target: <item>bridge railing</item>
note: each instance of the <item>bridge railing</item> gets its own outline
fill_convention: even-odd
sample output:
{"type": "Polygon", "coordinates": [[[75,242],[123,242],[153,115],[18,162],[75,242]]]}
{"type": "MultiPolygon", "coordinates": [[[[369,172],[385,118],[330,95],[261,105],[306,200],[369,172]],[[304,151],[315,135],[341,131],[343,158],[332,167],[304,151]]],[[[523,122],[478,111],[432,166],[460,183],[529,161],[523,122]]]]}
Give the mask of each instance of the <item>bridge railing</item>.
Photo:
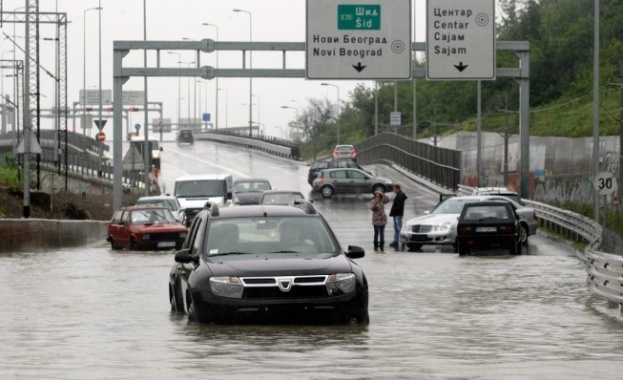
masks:
{"type": "MultiPolygon", "coordinates": [[[[591,293],[608,301],[609,306],[618,308],[623,314],[623,258],[621,254],[621,239],[615,233],[604,228],[597,222],[580,214],[535,201],[521,199],[527,206],[533,208],[537,214],[540,224],[569,240],[586,244],[586,248],[582,250],[575,250],[576,256],[583,261],[587,273],[586,286],[591,293]]],[[[473,188],[460,185],[456,194],[467,195],[472,193],[473,188]]]]}

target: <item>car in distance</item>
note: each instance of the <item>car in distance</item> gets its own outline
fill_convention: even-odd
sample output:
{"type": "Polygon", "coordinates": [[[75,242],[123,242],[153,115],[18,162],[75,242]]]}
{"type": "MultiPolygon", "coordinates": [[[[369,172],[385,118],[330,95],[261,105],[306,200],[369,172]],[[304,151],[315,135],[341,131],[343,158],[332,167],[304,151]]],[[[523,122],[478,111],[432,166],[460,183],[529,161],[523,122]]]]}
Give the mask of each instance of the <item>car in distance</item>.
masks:
{"type": "Polygon", "coordinates": [[[232,196],[234,205],[246,205],[259,204],[263,192],[272,189],[270,182],[264,178],[246,178],[233,181],[233,194],[232,196]]]}
{"type": "Polygon", "coordinates": [[[112,250],[116,250],[125,248],[131,250],[150,250],[173,249],[180,249],[185,240],[187,233],[187,229],[184,225],[180,224],[166,207],[144,206],[130,206],[121,208],[115,212],[109,224],[107,240],[111,245],[112,250]]]}
{"type": "Polygon", "coordinates": [[[312,194],[320,194],[325,198],[329,198],[336,194],[372,194],[376,191],[388,192],[393,188],[393,184],[391,180],[379,177],[375,177],[364,171],[359,169],[345,168],[339,168],[337,169],[325,169],[320,171],[317,177],[312,184],[312,194]]]}
{"type": "Polygon", "coordinates": [[[158,195],[154,196],[143,196],[138,199],[136,203],[137,206],[162,206],[168,208],[176,219],[182,224],[186,224],[186,218],[184,210],[181,205],[179,201],[175,196],[169,195],[158,195]]]}
{"type": "Polygon", "coordinates": [[[289,205],[291,201],[298,200],[304,200],[305,198],[303,194],[299,191],[295,190],[281,190],[271,189],[263,192],[259,202],[259,204],[280,205],[289,205]]]}
{"type": "Polygon", "coordinates": [[[326,159],[321,160],[313,161],[308,172],[308,185],[312,185],[313,181],[317,176],[319,171],[328,168],[329,162],[330,160],[326,159]]]}
{"type": "Polygon", "coordinates": [[[192,145],[194,144],[194,138],[193,131],[189,129],[180,129],[177,134],[177,138],[176,139],[178,144],[185,143],[192,145]]]}
{"type": "Polygon", "coordinates": [[[337,158],[318,160],[312,163],[308,172],[308,183],[312,186],[313,180],[317,177],[317,173],[321,170],[325,169],[338,168],[356,168],[371,174],[358,164],[355,159],[348,157],[344,157],[340,158],[337,158]]]}
{"type": "Polygon", "coordinates": [[[495,201],[480,201],[465,204],[457,222],[457,233],[456,237],[458,254],[462,256],[473,252],[473,250],[508,249],[511,255],[521,254],[521,245],[519,229],[519,218],[510,203],[495,201]]]}
{"type": "Polygon", "coordinates": [[[416,251],[424,245],[435,245],[439,246],[450,245],[457,249],[456,236],[457,220],[461,213],[465,204],[470,202],[489,201],[496,201],[506,203],[510,203],[520,217],[520,234],[522,243],[527,244],[528,237],[535,234],[538,224],[536,213],[532,208],[524,207],[505,197],[499,196],[456,196],[443,199],[429,212],[411,219],[405,222],[400,233],[401,245],[405,246],[411,251],[416,251]]]}
{"type": "Polygon", "coordinates": [[[205,323],[279,323],[298,324],[369,323],[368,306],[368,282],[362,269],[351,260],[364,257],[364,250],[358,246],[349,246],[347,252],[343,251],[335,235],[326,221],[309,201],[297,201],[289,205],[256,205],[222,208],[215,204],[196,216],[182,249],[175,254],[175,262],[169,275],[169,300],[173,312],[185,312],[190,320],[205,323]]]}
{"type": "Polygon", "coordinates": [[[512,191],[505,187],[480,187],[475,189],[472,195],[497,195],[506,197],[521,205],[521,206],[525,206],[525,204],[518,195],[516,191],[512,191]]]}
{"type": "Polygon", "coordinates": [[[356,160],[357,158],[357,153],[353,145],[336,145],[332,154],[333,158],[351,158],[356,160]]]}

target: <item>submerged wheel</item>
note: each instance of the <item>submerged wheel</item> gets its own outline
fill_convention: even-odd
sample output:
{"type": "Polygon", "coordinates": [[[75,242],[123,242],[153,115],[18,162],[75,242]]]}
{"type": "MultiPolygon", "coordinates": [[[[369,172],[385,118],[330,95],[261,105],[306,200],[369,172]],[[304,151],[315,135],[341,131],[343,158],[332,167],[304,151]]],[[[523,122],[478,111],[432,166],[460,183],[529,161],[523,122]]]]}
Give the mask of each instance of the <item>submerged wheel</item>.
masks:
{"type": "Polygon", "coordinates": [[[130,250],[139,250],[138,245],[135,239],[133,237],[130,241],[130,250]]]}
{"type": "Polygon", "coordinates": [[[321,193],[324,198],[330,198],[334,194],[334,190],[329,186],[325,186],[321,188],[321,193]]]}
{"type": "Polygon", "coordinates": [[[114,241],[111,236],[110,241],[112,251],[113,250],[120,250],[121,248],[120,246],[116,245],[114,241]]]}
{"type": "Polygon", "coordinates": [[[176,293],[171,285],[169,285],[169,294],[171,310],[173,312],[178,313],[183,311],[183,304],[180,299],[179,295],[176,293]]]}
{"type": "Polygon", "coordinates": [[[467,247],[465,243],[461,244],[460,242],[458,243],[457,244],[457,251],[459,255],[460,256],[464,256],[470,253],[470,251],[468,247],[467,247]]]}
{"type": "Polygon", "coordinates": [[[528,233],[528,228],[527,226],[522,224],[520,227],[520,242],[521,244],[526,245],[528,241],[529,231],[528,233]]]}

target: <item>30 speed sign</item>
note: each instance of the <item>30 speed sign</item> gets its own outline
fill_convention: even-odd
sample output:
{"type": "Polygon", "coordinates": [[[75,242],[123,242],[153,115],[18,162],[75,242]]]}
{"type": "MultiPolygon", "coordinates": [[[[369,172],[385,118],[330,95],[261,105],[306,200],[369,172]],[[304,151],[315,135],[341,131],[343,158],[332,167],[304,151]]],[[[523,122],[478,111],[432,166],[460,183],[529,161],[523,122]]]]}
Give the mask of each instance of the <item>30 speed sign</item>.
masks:
{"type": "Polygon", "coordinates": [[[615,178],[612,173],[608,172],[599,172],[594,181],[594,189],[601,195],[609,195],[613,193],[617,187],[617,182],[615,178]]]}

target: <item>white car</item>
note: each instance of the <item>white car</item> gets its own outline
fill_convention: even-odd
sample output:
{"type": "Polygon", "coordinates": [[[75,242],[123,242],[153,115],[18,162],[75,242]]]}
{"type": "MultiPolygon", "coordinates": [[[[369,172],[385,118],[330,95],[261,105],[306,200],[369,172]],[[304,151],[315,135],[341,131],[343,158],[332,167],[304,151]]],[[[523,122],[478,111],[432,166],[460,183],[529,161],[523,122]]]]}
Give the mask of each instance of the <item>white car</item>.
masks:
{"type": "Polygon", "coordinates": [[[145,206],[149,205],[156,206],[163,206],[169,209],[177,221],[185,225],[186,221],[185,211],[180,204],[178,200],[175,196],[169,195],[161,195],[157,196],[144,196],[139,198],[136,203],[137,206],[145,206]]]}
{"type": "Polygon", "coordinates": [[[406,247],[411,251],[416,251],[424,245],[452,245],[456,252],[456,235],[458,218],[466,203],[495,200],[510,203],[520,217],[521,231],[521,244],[527,244],[528,237],[536,233],[538,224],[536,214],[532,208],[522,206],[508,198],[500,195],[483,195],[481,196],[458,196],[445,199],[424,215],[411,219],[404,223],[400,233],[401,245],[406,247]]]}

